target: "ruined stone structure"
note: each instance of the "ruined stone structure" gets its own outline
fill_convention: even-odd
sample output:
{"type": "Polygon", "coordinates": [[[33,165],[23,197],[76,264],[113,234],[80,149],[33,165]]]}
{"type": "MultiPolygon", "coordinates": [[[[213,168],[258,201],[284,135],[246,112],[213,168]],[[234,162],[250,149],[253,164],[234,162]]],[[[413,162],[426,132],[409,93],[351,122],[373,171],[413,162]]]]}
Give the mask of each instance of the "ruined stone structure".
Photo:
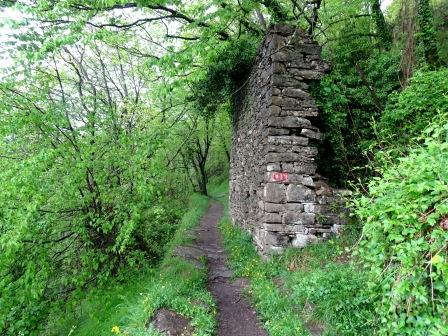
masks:
{"type": "Polygon", "coordinates": [[[283,25],[274,25],[267,34],[260,48],[252,71],[236,97],[233,126],[232,153],[230,175],[230,210],[233,221],[251,232],[258,249],[263,253],[278,252],[287,246],[303,247],[309,243],[323,239],[339,231],[342,223],[337,206],[335,193],[316,172],[317,143],[322,136],[314,123],[319,112],[314,101],[307,91],[309,82],[320,79],[329,68],[320,58],[321,48],[302,32],[298,29],[283,25]]]}

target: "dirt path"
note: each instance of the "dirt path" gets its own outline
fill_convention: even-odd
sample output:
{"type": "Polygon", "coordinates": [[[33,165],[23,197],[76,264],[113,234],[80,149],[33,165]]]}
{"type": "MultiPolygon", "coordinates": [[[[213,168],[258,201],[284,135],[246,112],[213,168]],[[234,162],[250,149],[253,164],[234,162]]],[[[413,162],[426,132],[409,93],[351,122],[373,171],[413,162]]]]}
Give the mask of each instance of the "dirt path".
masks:
{"type": "Polygon", "coordinates": [[[246,285],[244,279],[238,279],[232,283],[232,273],[226,266],[226,258],[218,229],[218,223],[222,216],[223,212],[223,206],[216,202],[212,202],[208,210],[201,221],[200,227],[197,231],[198,235],[196,243],[197,247],[205,252],[209,267],[209,290],[216,299],[218,307],[217,320],[218,318],[218,336],[265,336],[267,335],[260,325],[257,319],[256,313],[245,298],[240,294],[246,285]]]}

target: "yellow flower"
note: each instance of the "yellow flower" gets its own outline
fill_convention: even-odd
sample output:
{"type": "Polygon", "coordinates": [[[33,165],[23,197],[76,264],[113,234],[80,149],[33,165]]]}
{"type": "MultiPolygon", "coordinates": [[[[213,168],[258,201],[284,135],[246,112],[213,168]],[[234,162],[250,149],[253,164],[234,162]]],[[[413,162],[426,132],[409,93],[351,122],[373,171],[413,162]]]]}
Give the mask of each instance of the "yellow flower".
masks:
{"type": "Polygon", "coordinates": [[[444,258],[442,257],[438,254],[434,255],[431,259],[431,263],[434,264],[439,264],[444,262],[444,258]]]}
{"type": "Polygon", "coordinates": [[[111,333],[118,334],[120,333],[120,329],[119,326],[113,326],[111,331],[113,332],[111,333]]]}

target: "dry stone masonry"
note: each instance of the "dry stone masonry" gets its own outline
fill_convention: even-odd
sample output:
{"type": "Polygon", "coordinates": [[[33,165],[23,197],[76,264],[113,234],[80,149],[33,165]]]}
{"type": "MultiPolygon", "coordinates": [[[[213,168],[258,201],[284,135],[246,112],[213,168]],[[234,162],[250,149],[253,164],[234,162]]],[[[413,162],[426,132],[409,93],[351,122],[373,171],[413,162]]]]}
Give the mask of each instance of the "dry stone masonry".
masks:
{"type": "Polygon", "coordinates": [[[284,25],[274,25],[267,34],[259,50],[255,64],[247,80],[238,93],[235,102],[230,179],[230,211],[233,222],[250,231],[259,250],[264,254],[271,252],[280,252],[287,246],[303,247],[309,243],[324,239],[339,231],[343,222],[340,215],[340,203],[338,193],[330,188],[316,172],[317,141],[322,137],[318,128],[314,126],[318,111],[314,101],[307,91],[309,82],[320,79],[329,68],[320,58],[321,48],[300,30],[284,25]]]}

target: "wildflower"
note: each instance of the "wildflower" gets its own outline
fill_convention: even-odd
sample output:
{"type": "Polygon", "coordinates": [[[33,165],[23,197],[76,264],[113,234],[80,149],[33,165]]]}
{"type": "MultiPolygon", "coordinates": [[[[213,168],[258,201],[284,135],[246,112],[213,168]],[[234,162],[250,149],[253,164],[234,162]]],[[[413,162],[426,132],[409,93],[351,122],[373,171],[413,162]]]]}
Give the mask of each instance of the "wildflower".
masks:
{"type": "Polygon", "coordinates": [[[120,333],[120,329],[119,326],[113,326],[111,331],[113,332],[111,333],[118,334],[120,333]]]}
{"type": "Polygon", "coordinates": [[[430,264],[438,264],[443,263],[444,259],[438,254],[437,254],[432,257],[430,262],[432,263],[430,264]]]}

